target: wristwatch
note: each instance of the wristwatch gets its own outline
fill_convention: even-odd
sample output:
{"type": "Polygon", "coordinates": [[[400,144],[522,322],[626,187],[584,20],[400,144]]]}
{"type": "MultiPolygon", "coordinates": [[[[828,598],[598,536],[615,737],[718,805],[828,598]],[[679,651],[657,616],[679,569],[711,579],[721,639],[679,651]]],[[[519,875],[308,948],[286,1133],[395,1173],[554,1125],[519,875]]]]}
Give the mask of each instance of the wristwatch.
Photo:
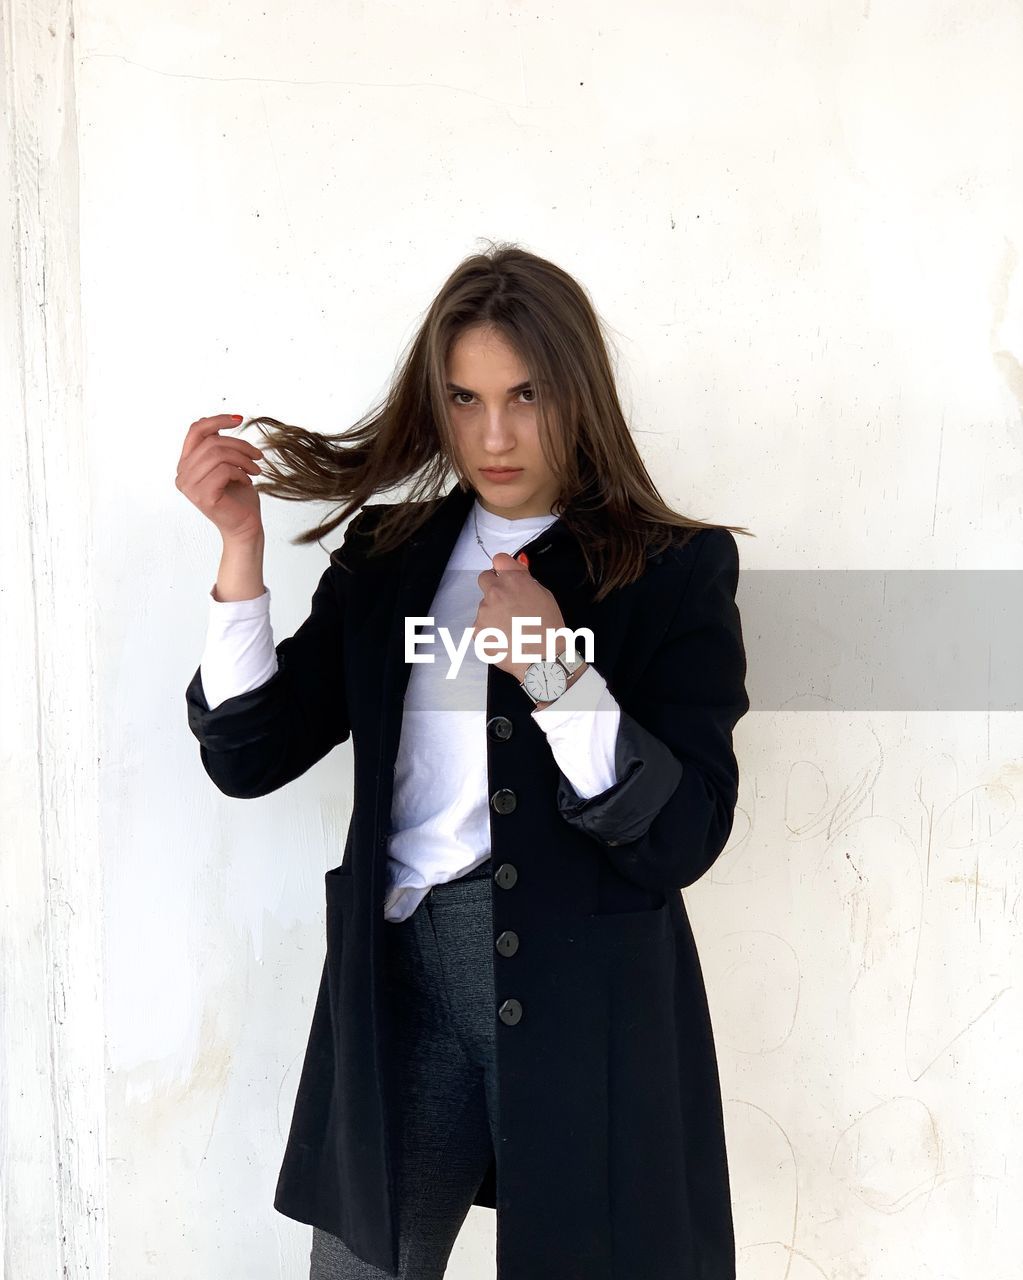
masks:
{"type": "Polygon", "coordinates": [[[566,691],[569,680],[584,663],[585,659],[571,645],[564,653],[556,655],[553,661],[537,661],[530,664],[526,669],[520,685],[535,705],[542,703],[548,704],[554,701],[566,691]]]}

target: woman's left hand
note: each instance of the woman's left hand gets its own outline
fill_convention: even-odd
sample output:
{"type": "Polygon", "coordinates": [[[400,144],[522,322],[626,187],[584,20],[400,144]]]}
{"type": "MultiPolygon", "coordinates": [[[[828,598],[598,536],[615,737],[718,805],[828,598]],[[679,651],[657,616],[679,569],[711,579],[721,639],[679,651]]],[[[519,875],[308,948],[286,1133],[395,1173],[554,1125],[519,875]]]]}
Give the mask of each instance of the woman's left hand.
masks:
{"type": "Polygon", "coordinates": [[[493,556],[493,569],[482,571],[477,580],[483,594],[473,626],[473,643],[478,632],[485,627],[496,627],[506,639],[500,646],[495,642],[491,650],[507,649],[505,656],[491,664],[521,680],[530,663],[546,659],[545,642],[547,629],[566,625],[557,600],[551,592],[532,576],[527,567],[505,552],[493,556]],[[511,621],[515,618],[539,618],[539,622],[522,623],[524,633],[522,642],[525,653],[537,655],[518,665],[512,659],[513,634],[511,621]]]}

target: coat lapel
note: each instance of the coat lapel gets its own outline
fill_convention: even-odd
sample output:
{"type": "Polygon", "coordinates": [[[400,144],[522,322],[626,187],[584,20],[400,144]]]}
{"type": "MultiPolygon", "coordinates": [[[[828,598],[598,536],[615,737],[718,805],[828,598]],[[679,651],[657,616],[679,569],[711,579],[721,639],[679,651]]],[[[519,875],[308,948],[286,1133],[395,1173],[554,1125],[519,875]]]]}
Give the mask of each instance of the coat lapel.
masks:
{"type": "Polygon", "coordinates": [[[403,659],[404,622],[406,617],[427,614],[453,548],[475,496],[472,490],[463,492],[456,483],[440,502],[428,520],[403,546],[398,568],[398,580],[393,613],[387,624],[384,676],[384,697],[389,730],[400,728],[400,711],[412,669],[403,659]]]}

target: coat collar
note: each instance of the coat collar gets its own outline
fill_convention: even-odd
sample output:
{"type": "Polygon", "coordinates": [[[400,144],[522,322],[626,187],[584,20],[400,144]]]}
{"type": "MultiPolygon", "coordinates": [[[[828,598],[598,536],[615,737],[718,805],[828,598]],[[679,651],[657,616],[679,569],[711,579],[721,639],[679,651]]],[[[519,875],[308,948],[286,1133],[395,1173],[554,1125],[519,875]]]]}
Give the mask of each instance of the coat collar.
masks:
{"type": "MultiPolygon", "coordinates": [[[[421,554],[430,554],[432,549],[443,550],[446,560],[476,499],[476,492],[470,488],[464,489],[456,482],[438,502],[434,511],[409,541],[408,546],[412,548],[426,548],[421,554]]],[[[516,551],[532,547],[534,543],[551,543],[562,540],[569,535],[569,530],[559,518],[522,546],[516,551]]]]}
{"type": "MultiPolygon", "coordinates": [[[[428,606],[463,526],[471,511],[476,495],[471,488],[462,490],[457,482],[438,502],[430,516],[406,543],[399,570],[401,592],[409,591],[418,601],[420,585],[428,606]]],[[[585,567],[576,539],[561,519],[556,520],[517,548],[514,555],[525,549],[530,561],[529,570],[550,589],[554,589],[548,579],[552,573],[564,586],[563,575],[585,567]]]]}

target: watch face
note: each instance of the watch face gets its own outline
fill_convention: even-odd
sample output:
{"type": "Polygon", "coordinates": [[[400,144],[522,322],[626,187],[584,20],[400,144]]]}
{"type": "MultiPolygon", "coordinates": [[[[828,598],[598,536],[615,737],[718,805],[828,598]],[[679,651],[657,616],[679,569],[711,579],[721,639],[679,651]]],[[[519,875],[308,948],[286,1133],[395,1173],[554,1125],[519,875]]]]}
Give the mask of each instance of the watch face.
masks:
{"type": "Polygon", "coordinates": [[[567,676],[561,664],[556,662],[534,662],[526,669],[523,679],[523,685],[531,697],[538,702],[547,702],[552,701],[561,695],[567,687],[567,676]]]}

